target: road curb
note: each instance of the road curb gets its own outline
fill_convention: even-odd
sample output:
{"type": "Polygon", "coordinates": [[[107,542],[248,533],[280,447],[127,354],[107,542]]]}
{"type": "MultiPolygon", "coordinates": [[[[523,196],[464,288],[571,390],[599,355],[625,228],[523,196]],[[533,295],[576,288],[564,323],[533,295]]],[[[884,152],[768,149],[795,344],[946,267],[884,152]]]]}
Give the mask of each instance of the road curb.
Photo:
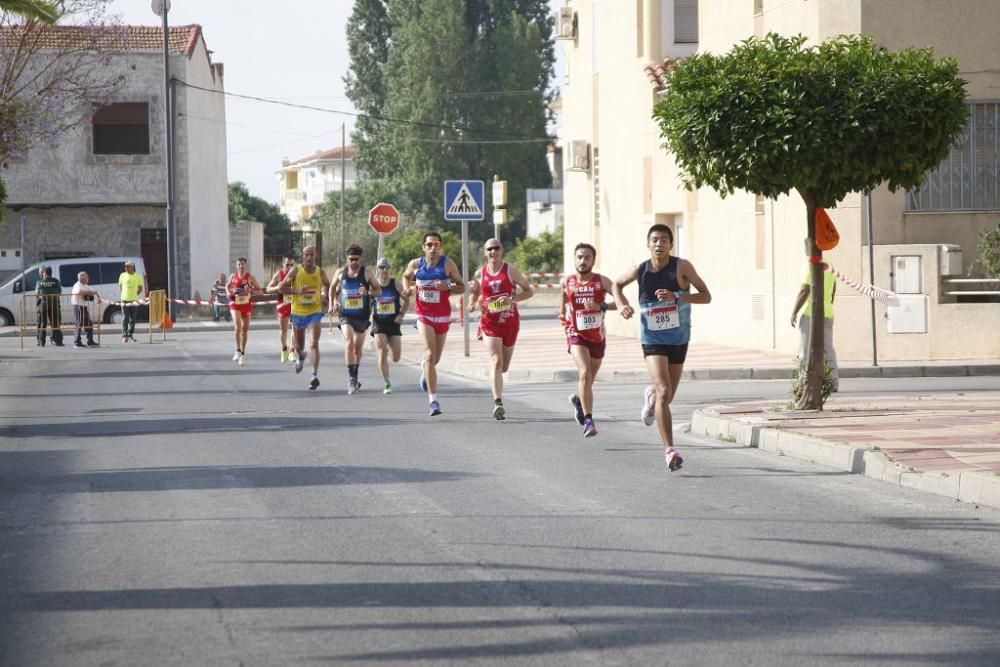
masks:
{"type": "Polygon", "coordinates": [[[881,451],[871,448],[862,448],[834,442],[722,416],[710,409],[701,409],[693,413],[689,429],[692,434],[784,455],[897,485],[939,495],[958,501],[1000,509],[1000,477],[977,472],[964,472],[953,475],[929,472],[917,472],[893,462],[881,451]]]}

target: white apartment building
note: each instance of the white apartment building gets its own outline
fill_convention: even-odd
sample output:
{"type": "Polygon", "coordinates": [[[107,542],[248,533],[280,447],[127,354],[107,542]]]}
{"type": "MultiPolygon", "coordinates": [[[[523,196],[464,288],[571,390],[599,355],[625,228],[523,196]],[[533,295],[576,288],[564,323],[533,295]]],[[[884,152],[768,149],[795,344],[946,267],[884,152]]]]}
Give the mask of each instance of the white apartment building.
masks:
{"type": "Polygon", "coordinates": [[[334,191],[339,192],[342,185],[346,189],[353,188],[359,179],[354,162],[355,152],[353,146],[347,146],[343,149],[337,148],[317,152],[310,156],[293,161],[286,159],[282,160],[282,166],[278,173],[280,191],[279,196],[279,206],[292,222],[294,226],[298,226],[312,216],[325,201],[328,193],[334,191]]]}
{"type": "MultiPolygon", "coordinates": [[[[874,280],[869,276],[866,201],[860,194],[850,195],[830,213],[841,234],[840,245],[824,257],[853,279],[896,291],[902,299],[900,308],[876,307],[875,336],[879,360],[922,360],[1000,357],[1000,310],[996,303],[975,303],[951,293],[962,288],[952,283],[977,256],[978,230],[996,224],[1000,200],[1000,101],[1000,46],[994,28],[1000,0],[567,0],[557,15],[557,32],[566,55],[568,82],[562,90],[560,140],[564,156],[566,270],[571,270],[571,248],[583,240],[598,247],[598,270],[613,277],[648,257],[644,238],[650,224],[663,222],[675,230],[675,254],[691,260],[714,294],[712,304],[692,308],[694,340],[794,354],[798,348],[798,333],[790,324],[791,308],[808,265],[804,254],[805,206],[796,193],[769,202],[742,191],[723,199],[710,189],[685,192],[675,164],[664,148],[651,110],[663,91],[663,74],[673,60],[701,51],[723,54],[740,40],[773,32],[805,35],[812,44],[842,34],[865,33],[890,50],[927,46],[958,60],[973,112],[969,133],[919,192],[889,192],[884,188],[873,192],[874,280]]],[[[871,300],[839,283],[835,305],[834,341],[842,360],[872,359],[871,300]]],[[[607,323],[612,333],[638,336],[638,323],[611,316],[607,323]]]]}

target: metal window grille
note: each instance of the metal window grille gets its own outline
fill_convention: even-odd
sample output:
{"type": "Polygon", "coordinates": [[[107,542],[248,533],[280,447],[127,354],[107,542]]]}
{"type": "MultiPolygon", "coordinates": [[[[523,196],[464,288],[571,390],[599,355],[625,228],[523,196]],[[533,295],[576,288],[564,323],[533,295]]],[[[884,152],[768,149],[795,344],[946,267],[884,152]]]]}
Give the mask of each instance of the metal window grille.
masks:
{"type": "Polygon", "coordinates": [[[947,158],[929,174],[921,189],[907,192],[906,211],[913,212],[979,210],[1000,210],[1000,102],[977,102],[970,104],[971,114],[966,128],[947,158]]]}

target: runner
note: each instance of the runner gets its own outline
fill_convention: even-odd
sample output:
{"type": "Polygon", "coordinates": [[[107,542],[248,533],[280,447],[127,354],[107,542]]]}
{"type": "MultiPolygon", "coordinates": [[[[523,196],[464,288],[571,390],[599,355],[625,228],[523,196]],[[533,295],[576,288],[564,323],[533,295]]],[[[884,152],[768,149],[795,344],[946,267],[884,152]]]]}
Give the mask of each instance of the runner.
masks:
{"type": "Polygon", "coordinates": [[[681,468],[684,459],[673,448],[672,420],[669,406],[675,394],[681,378],[690,336],[690,304],[709,304],[712,298],[708,288],[689,261],[671,256],[673,245],[673,233],[667,225],[655,224],[647,232],[647,246],[650,252],[650,259],[628,269],[614,284],[614,294],[623,318],[629,319],[635,312],[623,294],[623,287],[638,279],[641,341],[648,372],[654,385],[646,387],[641,417],[647,426],[655,419],[661,440],[665,447],[665,459],[668,470],[672,472],[681,468]],[[692,285],[697,289],[696,293],[689,292],[692,285]]]}
{"type": "Polygon", "coordinates": [[[497,421],[505,420],[505,410],[502,399],[503,374],[509,370],[520,325],[516,302],[529,299],[533,294],[533,290],[524,276],[514,267],[503,261],[504,248],[498,239],[492,238],[485,242],[483,250],[486,261],[476,273],[470,291],[469,313],[479,308],[481,335],[491,359],[490,380],[494,402],[493,415],[497,421]]]}
{"type": "Polygon", "coordinates": [[[441,409],[437,394],[437,380],[436,365],[439,363],[450,325],[451,313],[449,298],[451,294],[462,294],[466,286],[454,261],[441,254],[441,235],[435,232],[427,232],[423,240],[424,257],[410,261],[402,277],[403,289],[405,293],[415,292],[417,325],[424,347],[420,388],[428,394],[430,416],[441,415],[441,409]]]}
{"type": "Polygon", "coordinates": [[[560,317],[566,330],[567,350],[572,356],[578,372],[578,391],[569,396],[577,422],[583,427],[583,436],[588,437],[596,436],[598,432],[593,420],[593,384],[602,364],[606,348],[606,335],[604,323],[604,312],[618,308],[614,302],[606,303],[606,297],[612,293],[613,285],[609,278],[593,272],[597,251],[591,244],[581,243],[574,248],[574,259],[575,273],[562,279],[560,317]]]}
{"type": "Polygon", "coordinates": [[[257,281],[247,270],[247,259],[241,256],[236,262],[236,271],[230,275],[226,286],[229,305],[234,327],[234,336],[236,348],[233,358],[240,366],[244,365],[249,326],[252,315],[252,297],[254,293],[261,293],[262,289],[257,281]]]}
{"type": "Polygon", "coordinates": [[[371,297],[379,297],[382,288],[375,280],[371,271],[361,264],[363,249],[357,245],[352,245],[347,248],[346,257],[349,264],[337,270],[329,288],[329,312],[332,316],[339,313],[340,324],[344,337],[344,354],[349,376],[347,394],[355,394],[361,387],[358,374],[365,334],[370,322],[371,312],[371,297]]]}
{"type": "Polygon", "coordinates": [[[381,289],[373,314],[371,336],[375,338],[377,348],[379,368],[385,383],[383,393],[387,395],[392,394],[392,389],[389,372],[388,357],[391,350],[392,362],[399,362],[401,354],[401,323],[409,303],[409,296],[398,287],[395,280],[389,273],[390,264],[387,258],[381,258],[377,264],[377,279],[381,289]]]}
{"type": "Polygon", "coordinates": [[[272,277],[265,290],[268,294],[279,294],[279,301],[276,306],[276,310],[279,323],[279,337],[281,345],[280,362],[296,361],[297,356],[293,348],[290,352],[287,345],[287,338],[293,297],[290,293],[282,295],[278,293],[277,286],[295,265],[294,255],[285,255],[282,259],[282,267],[272,277]]]}
{"type": "Polygon", "coordinates": [[[279,293],[293,295],[290,319],[293,330],[293,345],[297,356],[294,365],[296,375],[302,371],[307,355],[305,348],[305,338],[306,330],[310,331],[310,348],[312,360],[312,373],[308,389],[314,390],[319,386],[318,371],[320,355],[319,344],[323,316],[322,299],[330,282],[324,270],[316,264],[316,246],[306,246],[302,252],[302,263],[289,270],[277,287],[279,293]]]}

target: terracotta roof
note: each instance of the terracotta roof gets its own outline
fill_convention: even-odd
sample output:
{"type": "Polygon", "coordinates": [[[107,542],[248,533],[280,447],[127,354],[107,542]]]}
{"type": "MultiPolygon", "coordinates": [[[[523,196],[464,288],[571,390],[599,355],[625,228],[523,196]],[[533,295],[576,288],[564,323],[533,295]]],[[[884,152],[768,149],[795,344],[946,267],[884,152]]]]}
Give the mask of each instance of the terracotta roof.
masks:
{"type": "MultiPolygon", "coordinates": [[[[30,40],[37,40],[36,50],[51,50],[82,49],[113,52],[140,52],[149,51],[162,52],[163,30],[158,26],[45,26],[34,24],[27,26],[8,26],[0,29],[0,48],[20,37],[28,30],[30,40]]],[[[200,24],[169,27],[169,51],[174,54],[192,55],[202,31],[200,24]]]]}
{"type": "Polygon", "coordinates": [[[682,58],[675,59],[671,58],[666,58],[660,63],[652,63],[645,66],[643,71],[655,91],[663,91],[666,87],[666,80],[665,75],[672,70],[678,65],[683,62],[682,58]]]}
{"type": "MultiPolygon", "coordinates": [[[[286,166],[295,165],[322,160],[340,159],[342,150],[340,147],[324,151],[318,151],[314,154],[308,157],[296,160],[291,162],[286,166]]],[[[346,146],[344,152],[346,159],[353,159],[355,156],[355,150],[353,146],[346,146]]]]}

